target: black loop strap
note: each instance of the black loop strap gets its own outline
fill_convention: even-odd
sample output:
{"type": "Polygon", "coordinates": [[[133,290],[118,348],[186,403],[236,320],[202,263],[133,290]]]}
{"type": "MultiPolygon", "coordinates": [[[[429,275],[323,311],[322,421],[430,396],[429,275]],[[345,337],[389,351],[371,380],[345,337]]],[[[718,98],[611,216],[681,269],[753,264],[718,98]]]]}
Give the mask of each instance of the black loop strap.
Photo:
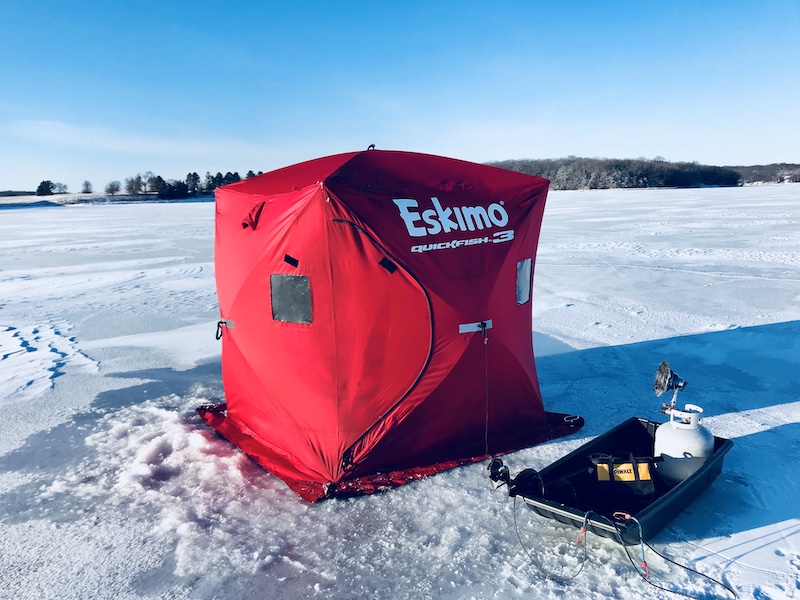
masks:
{"type": "Polygon", "coordinates": [[[234,327],[234,322],[229,320],[223,319],[217,322],[217,328],[215,338],[216,336],[216,340],[221,340],[223,333],[223,327],[230,329],[234,327]]]}

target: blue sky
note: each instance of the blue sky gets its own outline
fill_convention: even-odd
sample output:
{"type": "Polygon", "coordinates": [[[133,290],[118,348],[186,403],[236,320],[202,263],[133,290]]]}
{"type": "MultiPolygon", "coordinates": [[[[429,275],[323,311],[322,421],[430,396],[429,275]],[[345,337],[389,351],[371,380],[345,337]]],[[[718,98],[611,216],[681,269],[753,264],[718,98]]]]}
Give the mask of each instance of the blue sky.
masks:
{"type": "Polygon", "coordinates": [[[626,158],[662,156],[668,160],[743,165],[800,161],[800,1],[522,1],[272,2],[0,0],[0,189],[32,190],[44,179],[65,183],[75,193],[87,178],[98,192],[108,183],[148,171],[180,180],[189,172],[268,170],[319,156],[366,148],[411,150],[481,162],[514,158],[555,158],[569,155],[626,158]]]}

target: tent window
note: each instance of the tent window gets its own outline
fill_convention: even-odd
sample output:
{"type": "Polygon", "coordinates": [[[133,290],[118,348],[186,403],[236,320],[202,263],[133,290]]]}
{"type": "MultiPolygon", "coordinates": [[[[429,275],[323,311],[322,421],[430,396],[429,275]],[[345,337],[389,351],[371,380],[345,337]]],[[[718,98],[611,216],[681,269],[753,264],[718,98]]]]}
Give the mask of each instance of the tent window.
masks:
{"type": "Polygon", "coordinates": [[[531,279],[532,259],[528,258],[517,263],[516,294],[516,301],[519,306],[526,303],[530,300],[531,290],[531,279]]]}
{"type": "Polygon", "coordinates": [[[280,274],[271,274],[270,279],[272,314],[274,321],[309,324],[312,322],[311,303],[310,282],[308,276],[280,274]]]}

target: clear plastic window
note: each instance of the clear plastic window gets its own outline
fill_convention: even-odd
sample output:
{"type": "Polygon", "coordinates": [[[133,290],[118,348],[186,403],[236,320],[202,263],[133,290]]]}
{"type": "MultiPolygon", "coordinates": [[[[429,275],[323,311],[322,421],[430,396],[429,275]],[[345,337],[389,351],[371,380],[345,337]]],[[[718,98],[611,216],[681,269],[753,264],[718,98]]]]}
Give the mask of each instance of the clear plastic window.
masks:
{"type": "Polygon", "coordinates": [[[517,263],[516,294],[516,301],[519,306],[526,303],[530,300],[531,294],[531,281],[532,259],[528,258],[517,263]]]}
{"type": "Polygon", "coordinates": [[[283,322],[309,324],[312,322],[310,283],[308,276],[281,274],[271,274],[270,279],[272,314],[274,320],[283,322]]]}

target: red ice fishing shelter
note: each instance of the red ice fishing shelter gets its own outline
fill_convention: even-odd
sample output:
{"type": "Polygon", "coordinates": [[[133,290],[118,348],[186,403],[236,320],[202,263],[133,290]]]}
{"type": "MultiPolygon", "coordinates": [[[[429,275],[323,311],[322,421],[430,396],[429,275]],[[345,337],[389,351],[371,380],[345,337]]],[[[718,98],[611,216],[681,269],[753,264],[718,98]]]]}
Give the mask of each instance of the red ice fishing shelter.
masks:
{"type": "Polygon", "coordinates": [[[532,349],[532,275],[549,180],[492,167],[436,156],[395,151],[366,150],[312,160],[219,188],[216,192],[215,270],[221,318],[218,333],[222,339],[222,370],[226,403],[197,409],[206,422],[306,500],[374,492],[450,468],[559,437],[582,427],[582,418],[544,412],[532,349]]]}

